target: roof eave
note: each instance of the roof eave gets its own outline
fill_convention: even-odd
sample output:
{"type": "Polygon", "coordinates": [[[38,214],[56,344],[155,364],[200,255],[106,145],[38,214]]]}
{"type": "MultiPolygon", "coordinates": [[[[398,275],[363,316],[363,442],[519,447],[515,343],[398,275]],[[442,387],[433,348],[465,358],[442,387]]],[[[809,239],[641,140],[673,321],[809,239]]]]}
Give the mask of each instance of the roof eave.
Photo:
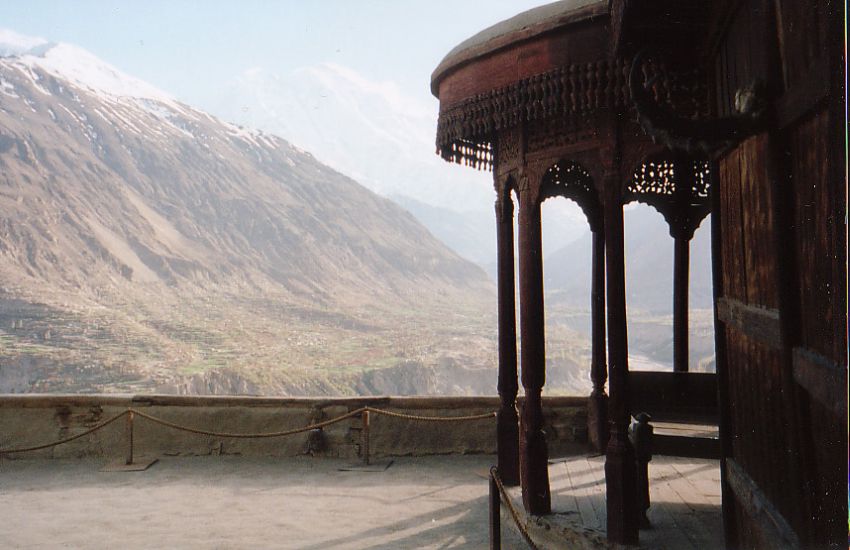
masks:
{"type": "MultiPolygon", "coordinates": [[[[493,54],[504,49],[535,38],[541,35],[568,25],[602,16],[607,16],[609,12],[609,5],[607,1],[602,1],[567,11],[496,36],[482,43],[464,47],[465,43],[474,42],[476,36],[485,33],[493,27],[486,29],[460,44],[447,54],[432,73],[431,78],[431,93],[439,99],[439,86],[443,79],[450,73],[476,60],[493,54]]],[[[529,11],[514,17],[519,18],[529,11]]]]}

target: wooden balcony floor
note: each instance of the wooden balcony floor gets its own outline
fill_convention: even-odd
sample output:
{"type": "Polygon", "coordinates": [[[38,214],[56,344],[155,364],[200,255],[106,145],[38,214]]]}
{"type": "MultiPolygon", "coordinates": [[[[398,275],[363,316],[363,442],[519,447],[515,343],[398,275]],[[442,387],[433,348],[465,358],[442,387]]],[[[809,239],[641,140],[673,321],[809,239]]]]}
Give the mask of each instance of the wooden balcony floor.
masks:
{"type": "MultiPolygon", "coordinates": [[[[655,456],[649,466],[651,506],[648,515],[652,528],[640,530],[640,548],[679,550],[707,550],[723,548],[722,539],[719,462],[715,460],[655,456]]],[[[549,468],[554,523],[561,521],[580,525],[603,534],[606,528],[605,484],[604,477],[604,456],[573,456],[565,459],[553,460],[549,468]]]]}

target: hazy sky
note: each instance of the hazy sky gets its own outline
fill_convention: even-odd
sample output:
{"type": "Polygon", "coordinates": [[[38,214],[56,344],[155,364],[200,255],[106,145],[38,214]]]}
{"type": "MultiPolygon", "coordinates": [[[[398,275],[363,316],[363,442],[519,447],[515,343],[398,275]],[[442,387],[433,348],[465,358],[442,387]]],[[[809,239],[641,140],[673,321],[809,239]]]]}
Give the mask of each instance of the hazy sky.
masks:
{"type": "Polygon", "coordinates": [[[203,108],[216,104],[217,85],[257,66],[284,73],[303,67],[330,62],[350,68],[371,80],[393,81],[407,94],[431,101],[428,87],[430,72],[453,46],[483,28],[546,1],[530,0],[278,0],[201,1],[169,0],[117,1],[69,0],[27,0],[0,3],[1,25],[23,34],[79,45],[128,73],[148,81],[184,101],[203,108]]]}

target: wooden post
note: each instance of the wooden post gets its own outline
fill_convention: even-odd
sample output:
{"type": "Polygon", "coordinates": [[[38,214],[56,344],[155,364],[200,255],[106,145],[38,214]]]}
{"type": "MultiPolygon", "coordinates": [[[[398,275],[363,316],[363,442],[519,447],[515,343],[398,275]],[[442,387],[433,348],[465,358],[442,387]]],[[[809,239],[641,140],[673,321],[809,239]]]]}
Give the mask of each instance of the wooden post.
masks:
{"type": "Polygon", "coordinates": [[[134,461],[134,413],[131,409],[127,414],[127,431],[128,445],[127,454],[125,462],[126,465],[133,465],[134,461]]]}
{"type": "Polygon", "coordinates": [[[592,276],[591,299],[592,348],[591,378],[593,386],[588,409],[588,427],[590,443],[598,452],[603,453],[607,444],[609,431],[607,410],[608,404],[608,397],[605,390],[605,386],[607,379],[607,365],[605,345],[606,340],[605,333],[605,245],[604,230],[601,223],[599,227],[595,228],[592,232],[592,276]]]}
{"type": "Polygon", "coordinates": [[[500,407],[497,414],[497,452],[498,468],[503,484],[507,486],[515,486],[519,484],[519,438],[518,415],[516,407],[516,398],[518,391],[517,369],[516,318],[514,265],[513,206],[509,188],[499,189],[499,197],[496,202],[497,234],[498,281],[498,391],[500,398],[500,407]]]}
{"type": "Polygon", "coordinates": [[[605,473],[606,483],[607,533],[609,541],[621,544],[638,544],[638,521],[635,456],[634,450],[628,439],[630,415],[628,397],[628,356],[626,315],[623,216],[618,177],[608,174],[604,183],[606,194],[604,209],[607,275],[609,390],[609,416],[610,434],[606,452],[605,473]]]}
{"type": "Polygon", "coordinates": [[[674,372],[687,372],[689,364],[688,324],[689,260],[689,237],[677,233],[674,239],[674,298],[673,317],[674,339],[674,372]]]}
{"type": "Polygon", "coordinates": [[[682,152],[676,152],[674,156],[674,176],[675,180],[674,201],[676,212],[675,219],[670,226],[670,234],[674,238],[673,317],[673,372],[687,372],[689,368],[688,296],[689,288],[689,244],[694,232],[692,205],[694,200],[693,196],[697,169],[694,159],[682,152]]]}
{"type": "Polygon", "coordinates": [[[520,317],[521,351],[521,377],[526,399],[522,408],[520,431],[520,474],[524,507],[530,514],[543,515],[551,513],[551,502],[548,473],[548,453],[544,431],[541,394],[545,379],[545,350],[541,223],[541,212],[537,187],[539,181],[526,182],[520,193],[518,230],[519,234],[520,317]]]}
{"type": "Polygon", "coordinates": [[[361,418],[362,422],[361,437],[361,450],[363,462],[366,466],[370,464],[370,413],[368,409],[362,412],[361,418]]]}

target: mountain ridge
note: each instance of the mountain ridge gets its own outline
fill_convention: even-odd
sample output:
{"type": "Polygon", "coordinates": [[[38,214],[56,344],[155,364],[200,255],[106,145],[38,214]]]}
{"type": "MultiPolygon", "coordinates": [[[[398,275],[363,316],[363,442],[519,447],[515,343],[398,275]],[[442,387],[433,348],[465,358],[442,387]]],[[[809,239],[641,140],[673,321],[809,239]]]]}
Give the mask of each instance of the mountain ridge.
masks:
{"type": "MultiPolygon", "coordinates": [[[[352,229],[366,229],[375,219],[356,217],[355,208],[375,209],[386,217],[381,222],[402,224],[430,254],[427,258],[403,254],[403,246],[387,249],[372,238],[372,260],[383,263],[382,274],[393,260],[399,269],[409,275],[429,272],[429,267],[443,262],[458,275],[474,277],[474,269],[440,248],[441,244],[419,229],[412,218],[350,180],[315,161],[312,157],[275,136],[243,130],[188,107],[147,98],[112,97],[110,104],[99,103],[104,97],[73,88],[30,62],[22,65],[4,58],[3,94],[5,101],[20,99],[27,107],[18,111],[18,121],[5,120],[0,147],[7,155],[3,160],[5,167],[18,170],[24,179],[33,182],[58,174],[65,168],[75,169],[77,161],[82,161],[78,196],[93,204],[110,199],[125,212],[132,210],[141,221],[138,235],[150,234],[156,241],[155,246],[115,232],[117,228],[102,224],[96,211],[68,222],[77,227],[87,226],[98,242],[94,245],[128,277],[147,281],[162,277],[173,282],[190,272],[211,249],[229,250],[227,245],[260,246],[267,259],[273,259],[276,253],[263,238],[265,230],[286,242],[307,221],[313,222],[313,244],[329,244],[344,222],[352,229]],[[198,221],[180,207],[192,207],[213,227],[223,211],[233,215],[225,220],[245,227],[230,227],[229,235],[240,234],[247,241],[235,243],[203,236],[198,221]],[[252,203],[260,218],[246,221],[237,216],[256,195],[263,198],[252,203]],[[327,203],[335,203],[333,214],[340,217],[331,224],[320,216],[327,203]],[[251,186],[243,186],[238,169],[253,169],[251,186]],[[61,150],[72,141],[90,150],[61,150]],[[56,140],[53,149],[38,142],[38,138],[56,140]],[[269,201],[275,201],[283,207],[269,213],[269,201]],[[271,213],[291,224],[272,223],[271,213]],[[91,184],[95,181],[111,183],[102,190],[91,184]],[[28,90],[22,98],[13,97],[21,90],[28,90]],[[185,170],[173,170],[179,160],[185,170]],[[286,185],[290,196],[282,192],[281,184],[286,185]],[[153,200],[159,211],[146,203],[153,200]],[[305,213],[305,208],[313,208],[318,211],[305,213]],[[310,180],[307,186],[298,178],[310,180]]],[[[265,267],[265,275],[280,282],[283,270],[293,274],[293,267],[303,266],[311,260],[302,254],[265,267]]],[[[43,184],[40,197],[29,197],[19,187],[16,201],[61,199],[72,200],[43,184]]],[[[382,237],[391,242],[399,233],[387,224],[382,237]]],[[[338,254],[350,254],[353,250],[337,250],[338,254]]],[[[222,269],[207,269],[208,274],[222,269]]]]}
{"type": "MultiPolygon", "coordinates": [[[[445,247],[404,210],[278,137],[225,123],[208,114],[167,98],[110,82],[106,90],[63,77],[60,71],[42,66],[61,45],[37,54],[0,58],[0,302],[12,305],[0,315],[0,380],[14,365],[31,365],[34,373],[67,371],[82,377],[93,364],[99,372],[91,389],[186,387],[180,380],[228,367],[250,371],[248,387],[277,387],[297,369],[303,377],[314,366],[358,371],[412,361],[430,364],[475,349],[465,363],[483,368],[492,357],[490,336],[486,335],[493,286],[481,269],[445,247]],[[467,343],[435,349],[444,332],[468,335],[467,343]],[[38,308],[17,307],[20,299],[38,308]],[[109,370],[127,374],[114,380],[109,370]]],[[[90,73],[103,69],[110,78],[124,78],[119,70],[84,59],[90,73]]]]}

